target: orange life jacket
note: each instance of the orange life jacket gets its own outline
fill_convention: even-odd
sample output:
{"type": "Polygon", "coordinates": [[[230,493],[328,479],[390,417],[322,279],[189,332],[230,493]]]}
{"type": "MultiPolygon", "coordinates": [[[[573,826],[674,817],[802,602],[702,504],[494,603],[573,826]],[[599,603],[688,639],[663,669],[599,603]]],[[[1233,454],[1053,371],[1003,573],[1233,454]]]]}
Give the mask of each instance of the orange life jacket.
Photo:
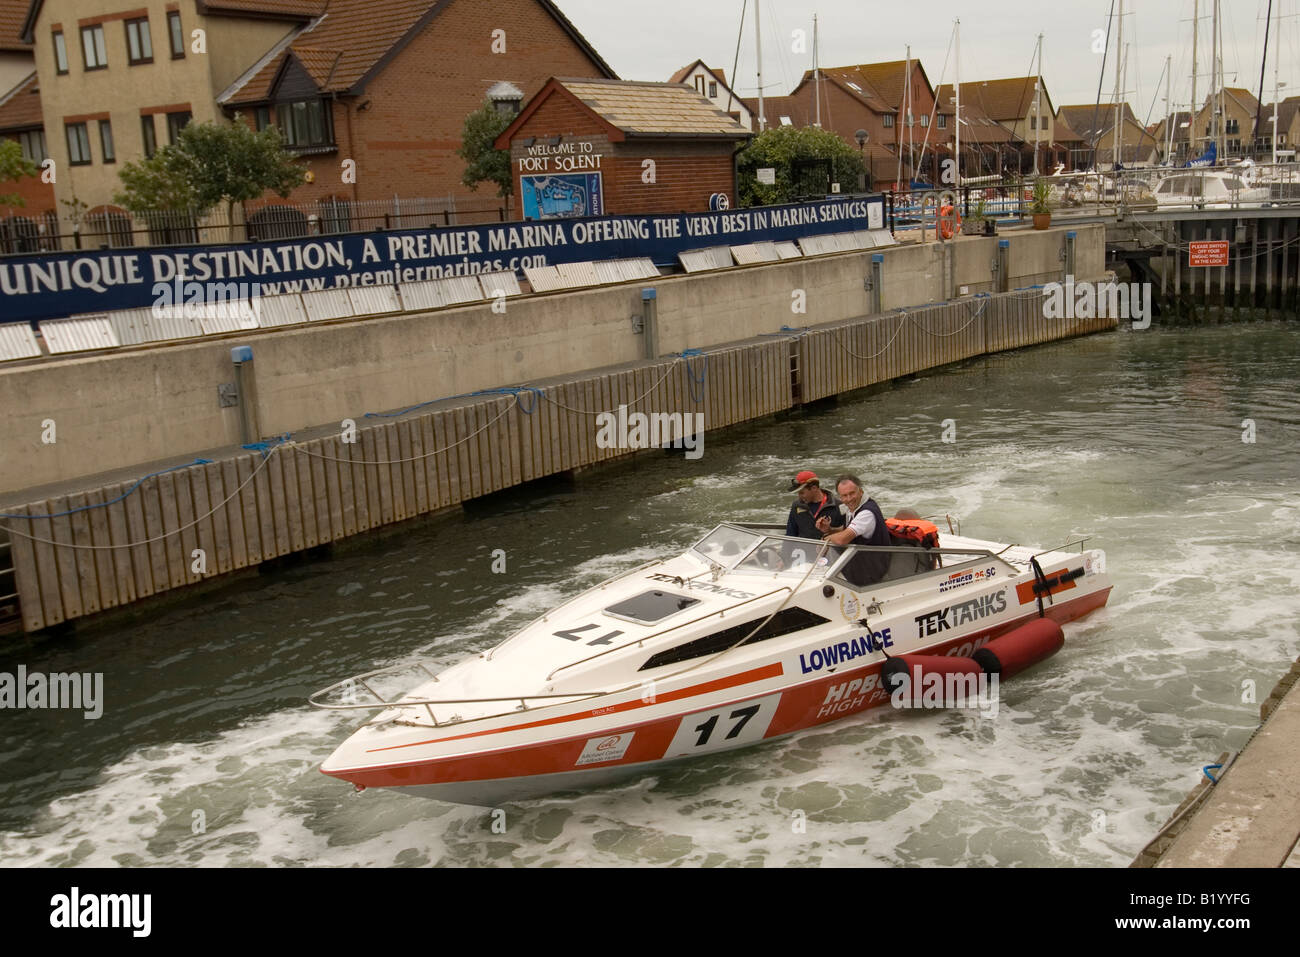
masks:
{"type": "Polygon", "coordinates": [[[908,519],[886,518],[886,525],[891,535],[904,541],[899,544],[909,544],[925,548],[939,548],[938,528],[934,523],[921,519],[908,519]]]}

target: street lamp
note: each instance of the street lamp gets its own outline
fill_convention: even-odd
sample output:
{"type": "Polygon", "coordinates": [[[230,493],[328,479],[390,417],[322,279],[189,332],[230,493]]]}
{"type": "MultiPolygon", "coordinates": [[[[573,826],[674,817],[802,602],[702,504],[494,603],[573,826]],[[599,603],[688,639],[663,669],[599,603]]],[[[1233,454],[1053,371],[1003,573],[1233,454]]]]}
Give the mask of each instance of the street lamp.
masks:
{"type": "Polygon", "coordinates": [[[866,165],[864,152],[866,143],[869,141],[869,132],[864,129],[858,129],[855,133],[855,137],[860,149],[860,156],[862,160],[864,171],[863,175],[864,191],[870,191],[872,185],[870,172],[866,165]]]}

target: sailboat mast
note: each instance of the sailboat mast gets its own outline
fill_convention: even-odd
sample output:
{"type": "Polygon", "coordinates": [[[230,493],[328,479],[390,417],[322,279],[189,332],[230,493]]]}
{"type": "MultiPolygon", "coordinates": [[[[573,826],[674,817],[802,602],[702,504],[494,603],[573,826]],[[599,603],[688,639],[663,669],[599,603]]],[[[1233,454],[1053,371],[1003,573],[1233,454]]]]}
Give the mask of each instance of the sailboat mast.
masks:
{"type": "Polygon", "coordinates": [[[815,114],[816,112],[815,125],[817,128],[821,128],[821,113],[820,88],[818,38],[818,16],[814,13],[814,93],[816,101],[815,114]]]}
{"type": "Polygon", "coordinates": [[[1275,58],[1275,84],[1272,147],[1272,162],[1275,166],[1278,162],[1278,112],[1280,97],[1280,32],[1281,4],[1279,0],[1277,17],[1275,23],[1275,40],[1274,44],[1275,58]]]}
{"type": "Polygon", "coordinates": [[[1219,73],[1220,65],[1218,44],[1219,40],[1219,0],[1214,0],[1212,11],[1212,82],[1211,97],[1212,119],[1211,130],[1217,153],[1216,164],[1222,155],[1222,151],[1219,147],[1221,120],[1220,113],[1220,99],[1219,95],[1220,81],[1219,73]]]}
{"type": "Polygon", "coordinates": [[[1199,0],[1194,0],[1192,59],[1192,84],[1189,129],[1189,150],[1194,157],[1199,151],[1197,145],[1198,137],[1195,132],[1198,124],[1199,104],[1197,98],[1197,86],[1199,65],[1198,54],[1199,30],[1199,0]]]}
{"type": "Polygon", "coordinates": [[[1121,134],[1123,53],[1123,30],[1124,4],[1123,0],[1119,0],[1119,11],[1118,30],[1116,51],[1117,55],[1116,72],[1114,138],[1113,168],[1118,168],[1121,162],[1121,134]]]}
{"type": "Polygon", "coordinates": [[[1173,130],[1176,122],[1176,112],[1173,108],[1171,97],[1172,65],[1172,56],[1167,56],[1166,73],[1166,101],[1167,126],[1166,149],[1164,155],[1166,164],[1171,162],[1173,130]]]}
{"type": "Polygon", "coordinates": [[[1038,71],[1036,81],[1036,95],[1035,112],[1036,116],[1035,133],[1034,175],[1036,176],[1040,173],[1039,159],[1042,123],[1041,108],[1042,70],[1042,47],[1043,35],[1041,32],[1038,37],[1038,71]]]}
{"type": "Polygon", "coordinates": [[[960,78],[960,18],[955,20],[955,58],[956,62],[954,87],[955,93],[955,174],[956,184],[960,189],[961,183],[961,126],[960,109],[961,105],[960,78]]]}
{"type": "Polygon", "coordinates": [[[1266,28],[1259,82],[1259,92],[1254,120],[1250,150],[1253,156],[1258,156],[1260,140],[1262,133],[1261,127],[1262,109],[1265,92],[1264,85],[1265,81],[1269,39],[1272,20],[1273,0],[1269,0],[1265,24],[1266,28]]]}
{"type": "Polygon", "coordinates": [[[760,0],[755,0],[755,18],[756,40],[757,72],[759,110],[759,131],[763,132],[766,128],[766,118],[765,114],[762,69],[761,24],[761,17],[760,0]]]}
{"type": "MultiPolygon", "coordinates": [[[[909,149],[909,182],[914,176],[914,142],[912,128],[911,89],[910,78],[911,68],[910,43],[906,48],[905,71],[905,84],[903,98],[903,117],[907,125],[907,133],[909,149]]],[[[902,160],[902,146],[901,137],[898,144],[899,160],[899,173],[898,180],[901,184],[902,160]]]]}
{"type": "MultiPolygon", "coordinates": [[[[1219,157],[1224,157],[1226,153],[1226,79],[1223,64],[1223,18],[1218,16],[1220,9],[1220,0],[1215,0],[1217,26],[1216,33],[1218,44],[1217,56],[1218,72],[1218,83],[1217,87],[1219,100],[1218,121],[1218,135],[1219,139],[1217,151],[1219,157]]],[[[1224,162],[1222,158],[1219,163],[1224,162]]]]}

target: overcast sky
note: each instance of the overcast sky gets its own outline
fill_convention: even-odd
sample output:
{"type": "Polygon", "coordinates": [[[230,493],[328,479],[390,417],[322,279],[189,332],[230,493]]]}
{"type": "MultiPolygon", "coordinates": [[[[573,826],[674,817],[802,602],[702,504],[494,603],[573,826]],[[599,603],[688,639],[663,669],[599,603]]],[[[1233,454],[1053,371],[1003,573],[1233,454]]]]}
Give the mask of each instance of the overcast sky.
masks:
{"type": "MultiPolygon", "coordinates": [[[[830,66],[904,59],[907,44],[922,61],[933,85],[953,80],[956,65],[948,59],[954,20],[961,17],[961,81],[1029,75],[1038,33],[1044,33],[1043,72],[1046,88],[1055,106],[1095,102],[1103,57],[1090,51],[1094,30],[1105,30],[1113,0],[912,0],[761,0],[765,95],[788,95],[805,69],[812,67],[812,16],[819,15],[820,65],[830,66]],[[794,30],[807,31],[807,52],[794,52],[794,30]]],[[[740,36],[738,93],[756,96],[754,0],[747,0],[743,35],[740,31],[742,0],[555,0],[622,78],[663,80],[698,57],[731,75],[740,36]]],[[[1173,56],[1173,99],[1184,110],[1191,94],[1193,0],[1129,0],[1125,3],[1124,42],[1127,49],[1126,97],[1141,121],[1161,116],[1164,108],[1166,56],[1173,56]]],[[[1258,94],[1267,0],[1222,0],[1224,68],[1228,85],[1243,86],[1258,94]]],[[[1280,61],[1283,94],[1300,92],[1300,0],[1273,0],[1282,17],[1280,61]]],[[[1210,82],[1210,23],[1207,15],[1201,26],[1199,99],[1203,101],[1210,82]]],[[[1110,100],[1115,87],[1114,27],[1102,96],[1110,100]]],[[[1270,38],[1264,100],[1273,101],[1274,40],[1270,38]]],[[[1213,0],[1199,0],[1203,15],[1212,10],[1213,0]]]]}

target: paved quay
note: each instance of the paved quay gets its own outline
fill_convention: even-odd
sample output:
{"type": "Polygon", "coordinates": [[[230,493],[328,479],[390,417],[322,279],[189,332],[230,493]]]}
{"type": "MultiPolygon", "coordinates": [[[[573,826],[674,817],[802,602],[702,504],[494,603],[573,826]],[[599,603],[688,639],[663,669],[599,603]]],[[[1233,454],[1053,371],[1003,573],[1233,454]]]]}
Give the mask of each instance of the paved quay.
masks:
{"type": "Polygon", "coordinates": [[[1132,867],[1177,867],[1256,868],[1300,867],[1300,659],[1296,661],[1261,707],[1261,726],[1212,786],[1206,779],[1182,803],[1160,833],[1133,862],[1132,867]]]}

